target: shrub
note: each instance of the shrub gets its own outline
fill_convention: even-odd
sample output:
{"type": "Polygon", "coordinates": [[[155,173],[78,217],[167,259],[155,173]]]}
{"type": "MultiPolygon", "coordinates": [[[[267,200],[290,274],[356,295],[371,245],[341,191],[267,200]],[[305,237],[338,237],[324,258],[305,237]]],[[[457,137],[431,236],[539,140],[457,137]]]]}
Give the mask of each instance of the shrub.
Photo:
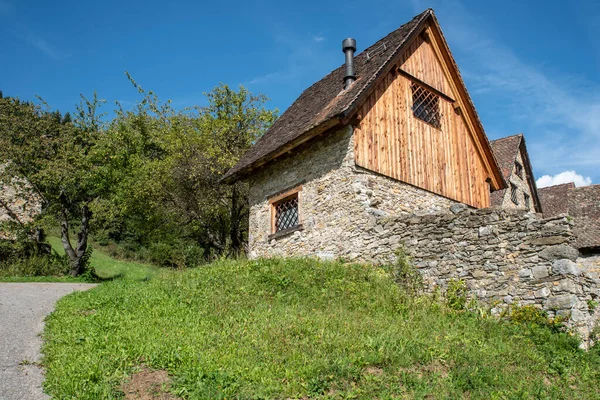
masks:
{"type": "Polygon", "coordinates": [[[467,304],[468,300],[466,283],[462,280],[451,279],[448,283],[448,287],[446,291],[446,304],[450,309],[457,310],[464,310],[467,308],[467,304]]]}
{"type": "Polygon", "coordinates": [[[53,254],[51,255],[36,255],[24,258],[20,258],[14,259],[0,263],[0,276],[60,276],[64,275],[68,272],[69,268],[66,258],[53,254]]]}
{"type": "Polygon", "coordinates": [[[396,262],[391,267],[391,275],[395,282],[409,294],[415,296],[421,293],[424,287],[422,276],[412,264],[409,257],[403,248],[399,248],[396,252],[396,262]]]}
{"type": "Polygon", "coordinates": [[[547,312],[533,306],[515,306],[511,308],[508,315],[510,320],[513,322],[523,324],[550,328],[551,330],[556,332],[562,330],[564,327],[564,318],[559,317],[549,318],[547,312]]]}

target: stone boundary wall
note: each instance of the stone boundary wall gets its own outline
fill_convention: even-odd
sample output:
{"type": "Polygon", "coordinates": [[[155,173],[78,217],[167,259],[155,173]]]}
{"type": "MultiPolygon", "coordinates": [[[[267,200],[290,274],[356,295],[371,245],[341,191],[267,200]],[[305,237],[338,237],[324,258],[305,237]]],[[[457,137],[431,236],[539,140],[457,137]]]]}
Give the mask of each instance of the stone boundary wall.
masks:
{"type": "Polygon", "coordinates": [[[451,206],[451,212],[432,215],[395,216],[377,219],[366,227],[366,235],[373,239],[364,249],[361,258],[365,261],[388,263],[394,261],[396,249],[402,246],[424,278],[427,288],[432,290],[436,287],[445,288],[451,279],[462,279],[478,300],[495,305],[494,312],[509,304],[530,305],[547,311],[549,315],[568,317],[567,325],[576,330],[587,345],[591,330],[596,326],[599,314],[592,304],[600,299],[600,282],[595,276],[584,271],[577,266],[578,251],[569,244],[573,241],[572,220],[566,216],[544,219],[535,214],[520,210],[485,209],[473,210],[461,205],[451,206]]]}

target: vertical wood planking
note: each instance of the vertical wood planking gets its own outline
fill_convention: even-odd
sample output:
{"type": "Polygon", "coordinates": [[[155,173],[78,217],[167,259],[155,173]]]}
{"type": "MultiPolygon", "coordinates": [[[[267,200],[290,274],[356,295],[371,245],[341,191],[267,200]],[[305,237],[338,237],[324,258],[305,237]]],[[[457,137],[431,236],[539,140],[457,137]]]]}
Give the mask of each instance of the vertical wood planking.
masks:
{"type": "MultiPolygon", "coordinates": [[[[455,112],[453,104],[445,98],[440,97],[441,129],[436,128],[414,117],[412,113],[412,97],[411,80],[402,75],[390,72],[378,85],[362,106],[360,113],[362,119],[355,131],[355,158],[358,165],[385,175],[479,208],[489,206],[489,186],[485,181],[487,174],[473,138],[461,113],[455,112]]],[[[411,56],[399,61],[403,70],[453,98],[447,78],[429,44],[418,38],[407,53],[411,56]]]]}

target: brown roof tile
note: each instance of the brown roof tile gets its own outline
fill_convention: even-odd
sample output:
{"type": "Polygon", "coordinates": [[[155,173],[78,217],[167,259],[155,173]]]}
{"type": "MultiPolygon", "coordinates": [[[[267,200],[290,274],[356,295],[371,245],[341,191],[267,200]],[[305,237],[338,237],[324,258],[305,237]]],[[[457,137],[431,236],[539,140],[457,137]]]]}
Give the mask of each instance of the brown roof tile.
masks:
{"type": "Polygon", "coordinates": [[[542,206],[544,217],[549,218],[557,216],[561,214],[568,214],[568,193],[569,189],[574,189],[575,187],[574,183],[567,183],[538,189],[538,193],[542,206]]]}
{"type": "Polygon", "coordinates": [[[242,173],[256,163],[273,156],[284,146],[302,138],[310,130],[338,117],[351,108],[361,94],[366,90],[388,63],[400,50],[402,46],[416,28],[429,16],[433,14],[433,10],[428,9],[360,53],[355,58],[355,67],[357,79],[348,90],[343,91],[343,79],[345,72],[344,64],[333,71],[304,91],[298,98],[281,116],[272,126],[222,179],[227,181],[242,173]],[[385,42],[385,50],[379,50],[385,42]]]}
{"type": "Polygon", "coordinates": [[[510,136],[491,141],[490,142],[496,160],[504,178],[507,179],[510,177],[519,149],[523,137],[522,133],[510,136]]]}
{"type": "Polygon", "coordinates": [[[539,189],[539,194],[544,212],[544,217],[554,217],[561,214],[567,214],[574,218],[574,224],[573,231],[576,239],[573,245],[577,248],[583,250],[600,248],[600,185],[594,185],[582,187],[577,187],[572,183],[568,183],[539,189]]]}
{"type": "Polygon", "coordinates": [[[593,186],[577,187],[568,191],[569,214],[575,219],[574,230],[576,240],[574,244],[575,247],[581,249],[600,248],[600,185],[591,185],[593,186]]]}

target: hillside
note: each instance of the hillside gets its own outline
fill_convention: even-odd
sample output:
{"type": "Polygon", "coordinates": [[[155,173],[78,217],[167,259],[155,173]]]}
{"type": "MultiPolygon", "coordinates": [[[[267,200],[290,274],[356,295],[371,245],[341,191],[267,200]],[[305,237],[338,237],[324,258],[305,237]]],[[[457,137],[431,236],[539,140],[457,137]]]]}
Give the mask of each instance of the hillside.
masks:
{"type": "Polygon", "coordinates": [[[45,334],[46,391],[56,398],[103,399],[123,397],[121,389],[128,376],[142,368],[167,371],[171,379],[171,394],[183,398],[199,399],[362,398],[600,398],[599,356],[596,350],[585,353],[577,348],[577,341],[565,334],[556,334],[545,328],[500,321],[470,312],[452,311],[441,302],[428,297],[411,299],[401,291],[384,270],[371,267],[303,260],[226,261],[184,272],[168,272],[146,281],[117,280],[105,283],[93,290],[68,296],[60,301],[56,311],[49,317],[45,334]]]}

